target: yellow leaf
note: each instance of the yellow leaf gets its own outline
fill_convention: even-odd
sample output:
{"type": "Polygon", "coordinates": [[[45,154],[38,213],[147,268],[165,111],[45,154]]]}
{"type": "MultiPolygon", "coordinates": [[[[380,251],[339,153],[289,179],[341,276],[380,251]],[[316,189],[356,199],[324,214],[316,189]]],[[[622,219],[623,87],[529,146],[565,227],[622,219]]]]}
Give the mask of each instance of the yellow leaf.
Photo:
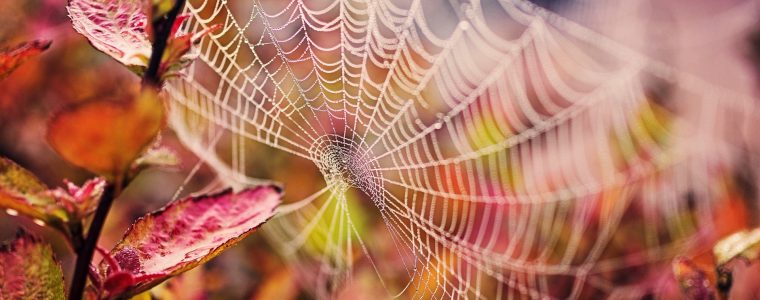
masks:
{"type": "Polygon", "coordinates": [[[723,265],[738,257],[744,257],[748,259],[753,260],[757,258],[760,251],[760,228],[757,228],[750,231],[746,230],[741,231],[728,236],[721,240],[714,246],[713,251],[718,266],[723,265]]]}

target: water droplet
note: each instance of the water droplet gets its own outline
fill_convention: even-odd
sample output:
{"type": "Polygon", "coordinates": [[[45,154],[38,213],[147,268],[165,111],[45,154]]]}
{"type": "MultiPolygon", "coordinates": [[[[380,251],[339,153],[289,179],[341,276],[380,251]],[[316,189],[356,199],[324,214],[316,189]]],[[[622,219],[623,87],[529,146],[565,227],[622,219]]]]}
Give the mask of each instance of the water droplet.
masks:
{"type": "Polygon", "coordinates": [[[11,216],[18,216],[19,212],[17,210],[8,208],[8,209],[5,210],[6,213],[11,216]]]}
{"type": "Polygon", "coordinates": [[[39,219],[34,219],[34,221],[33,222],[38,225],[43,227],[47,224],[45,222],[39,219]]]}

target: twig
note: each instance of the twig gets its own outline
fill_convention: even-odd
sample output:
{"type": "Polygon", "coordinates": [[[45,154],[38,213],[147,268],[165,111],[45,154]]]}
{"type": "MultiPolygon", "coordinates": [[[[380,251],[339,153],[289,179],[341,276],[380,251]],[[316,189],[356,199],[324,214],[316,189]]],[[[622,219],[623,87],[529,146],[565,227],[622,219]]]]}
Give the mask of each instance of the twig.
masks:
{"type": "Polygon", "coordinates": [[[143,83],[149,85],[156,87],[159,87],[161,80],[159,76],[159,71],[163,54],[166,48],[171,31],[174,23],[186,0],[176,0],[175,4],[169,12],[162,18],[154,22],[153,26],[155,37],[151,55],[147,69],[143,77],[143,83]]]}
{"type": "Polygon", "coordinates": [[[116,185],[110,182],[106,187],[97,208],[84,243],[77,253],[77,257],[74,275],[72,279],[72,284],[69,293],[69,299],[82,299],[83,297],[87,276],[90,270],[90,266],[93,255],[93,253],[112,203],[115,197],[116,185]]]}

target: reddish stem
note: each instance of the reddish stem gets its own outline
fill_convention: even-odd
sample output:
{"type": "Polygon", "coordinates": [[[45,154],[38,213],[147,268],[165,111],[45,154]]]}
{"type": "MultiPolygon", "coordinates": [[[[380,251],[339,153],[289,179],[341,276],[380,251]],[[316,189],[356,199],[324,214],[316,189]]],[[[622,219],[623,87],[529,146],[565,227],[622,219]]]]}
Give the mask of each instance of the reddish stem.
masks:
{"type": "Polygon", "coordinates": [[[118,262],[111,256],[109,252],[98,245],[97,244],[96,249],[101,255],[108,264],[110,266],[108,267],[113,269],[113,272],[117,272],[122,270],[118,262]]]}

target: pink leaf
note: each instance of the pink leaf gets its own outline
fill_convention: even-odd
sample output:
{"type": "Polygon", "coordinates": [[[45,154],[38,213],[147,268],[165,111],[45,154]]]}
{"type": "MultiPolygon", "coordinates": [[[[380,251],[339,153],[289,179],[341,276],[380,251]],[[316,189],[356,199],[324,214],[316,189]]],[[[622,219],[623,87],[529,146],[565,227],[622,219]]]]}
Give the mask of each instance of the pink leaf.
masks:
{"type": "Polygon", "coordinates": [[[16,239],[0,248],[0,299],[64,299],[64,283],[61,268],[55,260],[50,246],[30,236],[24,232],[20,232],[16,239]]]}
{"type": "MultiPolygon", "coordinates": [[[[152,50],[151,39],[152,25],[149,21],[147,13],[160,13],[170,1],[160,2],[158,6],[151,6],[148,2],[140,0],[71,0],[68,6],[69,14],[75,29],[87,38],[94,47],[114,58],[139,74],[146,69],[152,50]],[[150,12],[151,8],[158,11],[150,12]]],[[[158,75],[163,78],[176,75],[176,71],[185,67],[195,57],[190,53],[191,47],[203,37],[220,27],[214,25],[196,34],[179,34],[179,28],[190,15],[180,15],[172,25],[166,49],[162,59],[158,75]]]]}
{"type": "Polygon", "coordinates": [[[80,219],[84,218],[93,213],[106,186],[106,180],[100,176],[87,181],[80,187],[73,183],[65,179],[66,189],[60,188],[50,190],[43,194],[54,198],[60,206],[65,208],[69,214],[75,218],[80,219]]]}
{"type": "Polygon", "coordinates": [[[274,186],[262,186],[234,193],[229,189],[217,194],[186,198],[172,203],[160,210],[149,214],[136,221],[130,228],[121,242],[110,253],[119,264],[118,268],[109,268],[105,262],[101,266],[101,270],[116,269],[129,272],[134,275],[135,281],[132,289],[127,290],[126,294],[133,295],[146,290],[171,276],[179,274],[207,261],[244,238],[259,226],[274,215],[274,209],[280,202],[281,190],[274,186]],[[164,276],[145,276],[161,274],[164,276]]]}
{"type": "Polygon", "coordinates": [[[95,48],[107,54],[123,64],[129,66],[145,67],[150,56],[152,47],[146,31],[148,24],[148,19],[144,9],[146,1],[138,0],[71,0],[67,7],[75,30],[86,37],[95,48]]]}

